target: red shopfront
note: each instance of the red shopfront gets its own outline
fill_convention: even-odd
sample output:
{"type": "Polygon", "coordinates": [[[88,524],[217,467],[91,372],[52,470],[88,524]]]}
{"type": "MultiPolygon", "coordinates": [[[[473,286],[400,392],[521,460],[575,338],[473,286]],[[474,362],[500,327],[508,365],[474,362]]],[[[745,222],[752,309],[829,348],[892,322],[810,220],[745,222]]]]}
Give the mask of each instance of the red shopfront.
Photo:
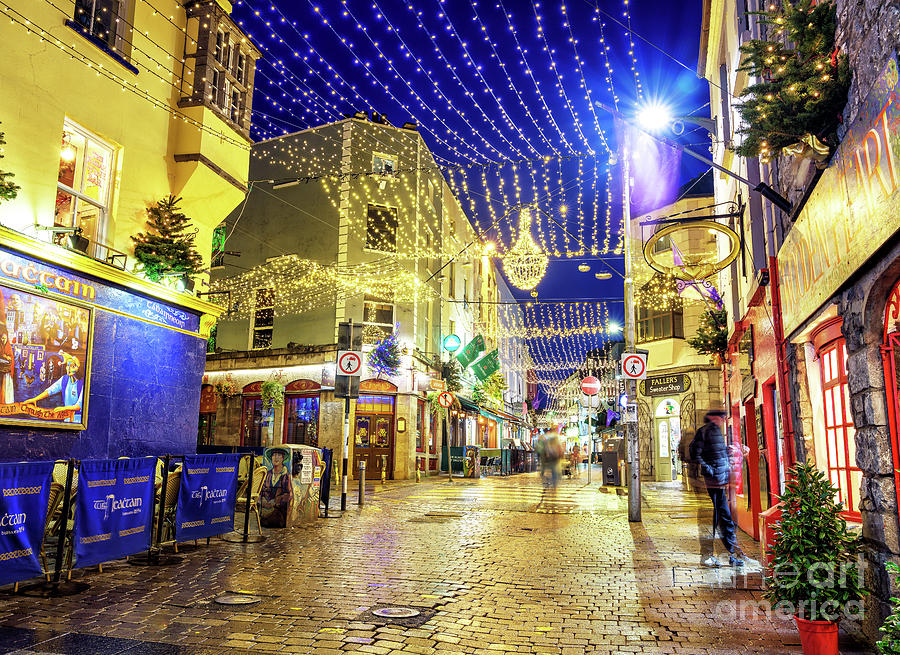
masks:
{"type": "Polygon", "coordinates": [[[759,514],[775,504],[783,485],[785,465],[785,446],[779,398],[777,393],[776,378],[778,370],[776,333],[773,321],[773,310],[768,287],[760,286],[753,295],[750,307],[738,325],[730,344],[726,370],[726,397],[728,410],[727,439],[731,448],[733,467],[734,492],[733,497],[735,518],[741,529],[755,539],[759,539],[759,514]]]}
{"type": "Polygon", "coordinates": [[[317,382],[307,379],[299,379],[291,382],[285,386],[284,418],[283,425],[283,443],[300,444],[316,447],[319,445],[319,417],[321,385],[317,382]]]}
{"type": "Polygon", "coordinates": [[[271,420],[263,410],[261,394],[262,381],[257,381],[244,386],[242,390],[242,407],[240,441],[240,446],[259,447],[266,445],[266,432],[271,420]]]}

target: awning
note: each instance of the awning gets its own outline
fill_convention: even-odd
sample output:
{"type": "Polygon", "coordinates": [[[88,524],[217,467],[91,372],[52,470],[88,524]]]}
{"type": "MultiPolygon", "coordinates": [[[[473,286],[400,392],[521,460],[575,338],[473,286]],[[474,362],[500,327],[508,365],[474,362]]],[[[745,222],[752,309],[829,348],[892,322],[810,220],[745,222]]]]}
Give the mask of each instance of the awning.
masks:
{"type": "Polygon", "coordinates": [[[457,396],[457,400],[459,401],[462,408],[464,410],[476,413],[480,413],[480,407],[476,404],[468,400],[461,396],[457,396]]]}

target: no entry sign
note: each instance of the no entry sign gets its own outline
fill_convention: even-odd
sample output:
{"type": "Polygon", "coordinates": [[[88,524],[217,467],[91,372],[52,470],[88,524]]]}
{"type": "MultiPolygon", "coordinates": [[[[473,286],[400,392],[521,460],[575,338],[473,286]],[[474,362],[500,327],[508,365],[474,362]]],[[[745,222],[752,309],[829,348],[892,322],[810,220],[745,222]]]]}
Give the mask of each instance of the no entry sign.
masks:
{"type": "Polygon", "coordinates": [[[584,394],[591,396],[599,393],[601,386],[599,379],[593,376],[586,376],[581,382],[581,389],[584,394]]]}
{"type": "Polygon", "coordinates": [[[623,376],[627,379],[645,379],[647,376],[647,355],[643,353],[624,353],[622,357],[622,370],[623,376]]]}
{"type": "Polygon", "coordinates": [[[363,360],[361,351],[339,351],[337,361],[337,374],[348,376],[356,376],[360,375],[363,360]]]}
{"type": "Polygon", "coordinates": [[[439,405],[444,408],[449,408],[453,403],[455,399],[453,394],[446,391],[439,394],[438,401],[439,405]]]}

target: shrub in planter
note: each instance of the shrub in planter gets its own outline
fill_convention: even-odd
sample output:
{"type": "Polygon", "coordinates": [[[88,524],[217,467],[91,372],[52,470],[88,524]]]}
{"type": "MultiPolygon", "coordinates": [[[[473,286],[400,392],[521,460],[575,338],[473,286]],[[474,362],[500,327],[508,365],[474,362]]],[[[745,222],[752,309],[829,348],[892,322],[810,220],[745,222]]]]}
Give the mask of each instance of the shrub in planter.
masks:
{"type": "Polygon", "coordinates": [[[766,595],[776,610],[789,611],[797,617],[805,652],[837,653],[837,621],[854,607],[850,604],[859,601],[864,591],[860,585],[858,566],[860,539],[849,531],[841,513],[845,509],[835,499],[837,489],[812,463],[804,462],[794,466],[784,494],[780,498],[783,508],[782,517],[775,525],[775,539],[770,549],[772,560],[772,575],[766,578],[767,588],[766,595]],[[833,651],[820,646],[816,651],[808,650],[804,633],[810,626],[810,621],[825,624],[811,627],[833,633],[833,651]]]}

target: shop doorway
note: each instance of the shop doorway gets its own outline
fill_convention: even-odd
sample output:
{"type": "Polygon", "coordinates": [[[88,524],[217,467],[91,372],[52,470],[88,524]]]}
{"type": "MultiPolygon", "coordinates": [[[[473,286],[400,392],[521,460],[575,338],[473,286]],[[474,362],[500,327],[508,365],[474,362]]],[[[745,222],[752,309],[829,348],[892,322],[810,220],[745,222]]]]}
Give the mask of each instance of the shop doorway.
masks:
{"type": "Polygon", "coordinates": [[[655,480],[660,481],[670,481],[675,480],[681,467],[681,463],[678,457],[678,447],[681,437],[680,404],[675,398],[663,398],[657,405],[654,413],[652,446],[655,480]]]}
{"type": "Polygon", "coordinates": [[[371,479],[380,479],[384,469],[387,479],[393,479],[394,453],[394,421],[395,397],[386,395],[362,395],[357,399],[354,429],[354,471],[358,470],[359,461],[366,461],[366,476],[371,479]]]}

